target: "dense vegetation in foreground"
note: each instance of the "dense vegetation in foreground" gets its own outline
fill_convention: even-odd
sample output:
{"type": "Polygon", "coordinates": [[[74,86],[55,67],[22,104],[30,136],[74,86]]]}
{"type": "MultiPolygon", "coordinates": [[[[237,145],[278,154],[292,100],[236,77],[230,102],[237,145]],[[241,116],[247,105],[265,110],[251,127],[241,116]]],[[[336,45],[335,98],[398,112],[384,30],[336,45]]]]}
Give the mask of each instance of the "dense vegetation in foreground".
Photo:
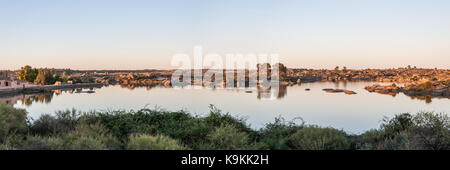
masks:
{"type": "Polygon", "coordinates": [[[106,149],[153,150],[178,150],[191,149],[214,150],[264,149],[325,150],[345,150],[364,149],[377,150],[381,149],[394,150],[412,149],[449,150],[450,144],[449,117],[445,114],[426,113],[408,114],[401,114],[389,119],[384,119],[379,129],[370,130],[360,135],[351,135],[333,128],[293,123],[277,117],[274,122],[268,124],[260,130],[253,130],[241,119],[223,113],[212,106],[209,115],[201,117],[192,115],[183,111],[171,112],[155,109],[144,109],[136,111],[120,111],[79,113],[74,110],[57,112],[54,116],[50,115],[42,115],[39,119],[31,121],[27,120],[26,111],[21,109],[16,109],[9,106],[0,104],[0,150],[24,149],[29,150],[79,150],[91,149],[100,150],[106,149]]]}

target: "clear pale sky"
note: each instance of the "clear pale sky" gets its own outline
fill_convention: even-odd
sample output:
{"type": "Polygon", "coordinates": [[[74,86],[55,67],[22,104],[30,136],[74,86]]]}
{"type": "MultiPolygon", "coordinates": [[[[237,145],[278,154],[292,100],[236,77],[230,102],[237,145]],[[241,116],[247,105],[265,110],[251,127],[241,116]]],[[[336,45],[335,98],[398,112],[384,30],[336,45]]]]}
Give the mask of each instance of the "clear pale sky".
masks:
{"type": "Polygon", "coordinates": [[[258,0],[141,0],[0,0],[0,69],[17,69],[26,64],[36,67],[68,68],[77,69],[123,69],[170,68],[171,58],[175,53],[185,53],[191,55],[195,45],[202,45],[205,53],[212,52],[224,55],[228,53],[279,53],[281,62],[290,67],[305,68],[333,68],[338,65],[350,68],[381,68],[404,67],[408,65],[432,68],[450,68],[450,1],[446,0],[258,0]]]}

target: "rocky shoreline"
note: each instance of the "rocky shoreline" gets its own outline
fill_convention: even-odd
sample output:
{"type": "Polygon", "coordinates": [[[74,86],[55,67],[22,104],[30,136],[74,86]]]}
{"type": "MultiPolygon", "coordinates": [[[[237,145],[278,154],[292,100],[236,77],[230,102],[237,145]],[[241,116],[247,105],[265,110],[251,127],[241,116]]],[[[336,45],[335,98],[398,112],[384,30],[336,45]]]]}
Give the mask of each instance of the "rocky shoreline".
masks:
{"type": "Polygon", "coordinates": [[[394,96],[398,94],[399,93],[404,93],[405,95],[412,96],[426,96],[441,97],[445,97],[450,98],[450,88],[448,84],[448,82],[435,82],[428,81],[424,82],[410,83],[404,85],[403,87],[401,86],[397,86],[394,82],[394,84],[382,86],[382,85],[377,84],[370,86],[366,86],[365,89],[370,92],[374,92],[382,94],[386,94],[394,96]]]}

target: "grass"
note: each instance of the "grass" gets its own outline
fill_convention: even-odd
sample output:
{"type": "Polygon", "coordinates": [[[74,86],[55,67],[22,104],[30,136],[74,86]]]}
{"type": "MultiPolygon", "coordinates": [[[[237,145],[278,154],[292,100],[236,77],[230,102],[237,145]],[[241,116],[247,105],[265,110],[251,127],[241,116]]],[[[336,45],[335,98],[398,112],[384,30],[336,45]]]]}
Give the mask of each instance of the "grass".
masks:
{"type": "Polygon", "coordinates": [[[81,113],[74,110],[60,111],[53,115],[42,115],[38,120],[28,121],[25,110],[13,108],[9,106],[0,104],[0,150],[123,150],[183,150],[187,149],[200,150],[335,150],[450,150],[450,128],[449,117],[445,114],[423,112],[415,114],[400,114],[392,118],[385,118],[378,129],[372,129],[360,135],[353,135],[347,134],[343,131],[329,127],[322,127],[287,121],[280,117],[273,122],[258,130],[251,129],[243,120],[224,113],[212,106],[208,115],[203,117],[195,116],[183,111],[172,112],[161,110],[142,109],[135,111],[114,111],[81,113]]]}

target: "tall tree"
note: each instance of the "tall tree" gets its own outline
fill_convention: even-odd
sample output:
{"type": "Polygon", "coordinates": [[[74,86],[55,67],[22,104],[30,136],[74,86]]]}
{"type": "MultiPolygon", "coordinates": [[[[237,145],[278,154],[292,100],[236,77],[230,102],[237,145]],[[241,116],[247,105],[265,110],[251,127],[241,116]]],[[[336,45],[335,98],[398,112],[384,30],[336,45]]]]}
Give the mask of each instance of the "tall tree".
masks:
{"type": "Polygon", "coordinates": [[[56,83],[55,82],[55,78],[54,80],[53,74],[49,69],[45,68],[43,69],[39,69],[38,74],[35,80],[35,84],[36,83],[43,85],[47,85],[56,83]]]}
{"type": "Polygon", "coordinates": [[[22,80],[30,82],[34,82],[38,74],[38,70],[28,65],[27,65],[23,67],[22,66],[19,72],[17,74],[19,79],[22,80]]]}

